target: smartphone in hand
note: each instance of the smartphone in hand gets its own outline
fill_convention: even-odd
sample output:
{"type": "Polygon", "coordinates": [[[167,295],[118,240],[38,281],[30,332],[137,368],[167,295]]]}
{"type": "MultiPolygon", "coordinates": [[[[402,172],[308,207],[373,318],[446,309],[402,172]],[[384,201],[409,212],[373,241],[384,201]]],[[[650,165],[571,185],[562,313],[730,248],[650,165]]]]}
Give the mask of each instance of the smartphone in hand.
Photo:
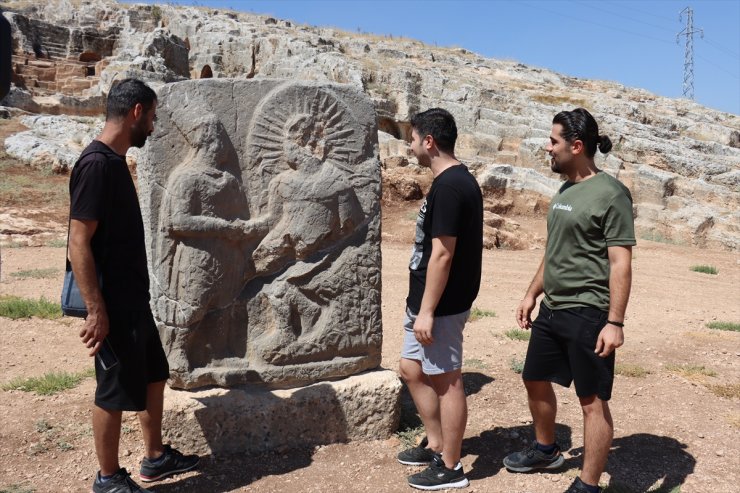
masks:
{"type": "Polygon", "coordinates": [[[96,357],[104,370],[108,370],[118,364],[118,359],[110,343],[106,337],[103,341],[98,352],[96,353],[96,357]]]}

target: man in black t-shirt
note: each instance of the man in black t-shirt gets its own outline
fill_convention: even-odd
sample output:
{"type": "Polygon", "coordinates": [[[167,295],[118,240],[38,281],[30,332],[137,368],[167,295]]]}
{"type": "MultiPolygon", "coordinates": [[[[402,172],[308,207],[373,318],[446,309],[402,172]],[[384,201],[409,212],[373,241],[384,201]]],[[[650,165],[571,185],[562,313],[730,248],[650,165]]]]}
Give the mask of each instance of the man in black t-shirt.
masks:
{"type": "Polygon", "coordinates": [[[102,132],[84,151],[73,169],[70,180],[70,216],[69,259],[88,312],[80,337],[94,357],[104,343],[116,356],[118,361],[111,366],[95,358],[97,384],[93,412],[93,432],[100,469],[93,483],[92,493],[120,493],[147,492],[130,479],[128,472],[119,466],[118,455],[122,410],[138,412],[144,438],[146,455],[142,461],[140,476],[143,481],[152,481],[194,468],[198,462],[198,456],[186,456],[162,442],[161,431],[164,387],[169,374],[169,368],[149,304],[149,284],[142,217],[134,184],[125,161],[125,154],[130,147],[142,147],[153,130],[157,100],[155,92],[140,80],[126,79],[112,87],[108,96],[106,122],[102,132]]]}
{"type": "Polygon", "coordinates": [[[406,311],[404,343],[399,367],[401,375],[408,387],[428,435],[419,446],[400,452],[398,462],[409,465],[429,465],[428,469],[409,477],[409,485],[421,489],[463,488],[469,484],[460,462],[461,446],[467,419],[467,407],[461,372],[462,362],[462,332],[480,285],[481,273],[483,213],[482,196],[478,184],[467,168],[454,157],[454,147],[457,136],[455,121],[450,113],[442,109],[434,108],[418,114],[411,120],[412,130],[411,148],[421,165],[430,167],[435,178],[417,218],[415,243],[410,262],[410,282],[406,311]]]}

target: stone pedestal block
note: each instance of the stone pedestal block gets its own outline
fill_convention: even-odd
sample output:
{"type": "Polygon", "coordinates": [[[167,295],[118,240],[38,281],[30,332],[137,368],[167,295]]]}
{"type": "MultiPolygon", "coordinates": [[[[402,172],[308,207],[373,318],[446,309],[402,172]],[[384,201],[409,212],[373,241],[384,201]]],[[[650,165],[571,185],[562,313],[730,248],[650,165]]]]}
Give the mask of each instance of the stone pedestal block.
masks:
{"type": "Polygon", "coordinates": [[[261,386],[245,386],[233,388],[212,388],[194,391],[166,390],[164,426],[168,439],[181,449],[201,454],[256,453],[286,447],[300,447],[363,439],[380,439],[389,437],[398,427],[400,412],[399,402],[401,383],[395,372],[387,370],[375,370],[334,381],[326,381],[298,388],[271,391],[261,386]]]}

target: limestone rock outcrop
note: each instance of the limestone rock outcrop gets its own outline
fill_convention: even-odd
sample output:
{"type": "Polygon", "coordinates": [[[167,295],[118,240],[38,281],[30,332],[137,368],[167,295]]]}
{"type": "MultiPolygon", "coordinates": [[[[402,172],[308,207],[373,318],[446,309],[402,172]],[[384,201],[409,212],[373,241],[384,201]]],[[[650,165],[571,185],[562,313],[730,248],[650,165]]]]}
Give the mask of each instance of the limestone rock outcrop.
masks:
{"type": "MultiPolygon", "coordinates": [[[[560,110],[581,106],[588,108],[601,124],[602,132],[611,137],[615,145],[608,158],[599,157],[597,163],[632,188],[638,236],[737,250],[740,239],[740,116],[709,109],[688,100],[666,98],[611,82],[583,80],[512,62],[485,58],[464,49],[431,47],[416,41],[293,25],[289,22],[246,13],[190,7],[123,5],[97,0],[72,8],[68,2],[52,1],[29,10],[24,3],[7,2],[8,15],[13,23],[18,84],[5,103],[34,111],[91,113],[116,78],[132,75],[148,79],[155,87],[184,78],[288,78],[348,83],[369,95],[374,103],[379,130],[399,141],[410,139],[409,119],[414,112],[434,106],[446,107],[456,116],[460,132],[458,156],[481,171],[480,178],[516,193],[559,178],[550,173],[543,147],[549,134],[552,117],[560,110]],[[489,180],[501,164],[514,167],[505,180],[489,180]],[[84,77],[69,66],[71,62],[83,64],[84,77]],[[55,38],[69,39],[64,48],[53,43],[55,38]]],[[[410,159],[404,149],[382,144],[380,158],[410,159]]],[[[419,194],[406,185],[402,193],[412,198],[419,194]]]]}

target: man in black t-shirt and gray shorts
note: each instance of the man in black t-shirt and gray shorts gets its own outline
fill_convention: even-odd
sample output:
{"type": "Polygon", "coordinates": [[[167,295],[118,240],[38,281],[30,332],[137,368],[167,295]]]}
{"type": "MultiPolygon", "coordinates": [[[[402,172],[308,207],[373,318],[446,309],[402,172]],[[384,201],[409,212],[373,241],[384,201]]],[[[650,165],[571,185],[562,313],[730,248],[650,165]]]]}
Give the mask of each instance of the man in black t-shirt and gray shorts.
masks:
{"type": "Polygon", "coordinates": [[[139,487],[119,465],[118,456],[122,411],[138,411],[144,439],[146,455],[142,461],[140,476],[143,481],[154,481],[173,474],[193,469],[198,463],[197,455],[186,456],[162,442],[161,434],[164,386],[169,375],[169,367],[149,305],[149,284],[142,217],[134,184],[124,157],[130,147],[142,147],[153,130],[157,101],[155,92],[140,80],[126,79],[112,87],[107,99],[106,123],[101,134],[83,152],[70,177],[70,216],[69,259],[88,312],[80,337],[93,357],[105,343],[119,360],[111,366],[104,366],[99,358],[94,358],[97,384],[93,412],[93,431],[96,451],[100,467],[92,486],[93,493],[140,493],[148,491],[139,487]]]}
{"type": "Polygon", "coordinates": [[[408,387],[426,430],[426,437],[419,446],[400,452],[398,462],[409,465],[430,465],[427,469],[408,478],[410,486],[426,490],[461,488],[469,484],[460,462],[461,446],[467,419],[467,407],[461,372],[463,332],[472,304],[478,293],[481,276],[483,207],[481,191],[475,179],[464,165],[454,157],[454,148],[457,136],[456,125],[451,113],[437,107],[415,115],[411,120],[412,132],[411,148],[421,165],[431,168],[434,180],[417,218],[415,243],[410,262],[410,284],[404,325],[405,333],[399,370],[408,387]]]}

